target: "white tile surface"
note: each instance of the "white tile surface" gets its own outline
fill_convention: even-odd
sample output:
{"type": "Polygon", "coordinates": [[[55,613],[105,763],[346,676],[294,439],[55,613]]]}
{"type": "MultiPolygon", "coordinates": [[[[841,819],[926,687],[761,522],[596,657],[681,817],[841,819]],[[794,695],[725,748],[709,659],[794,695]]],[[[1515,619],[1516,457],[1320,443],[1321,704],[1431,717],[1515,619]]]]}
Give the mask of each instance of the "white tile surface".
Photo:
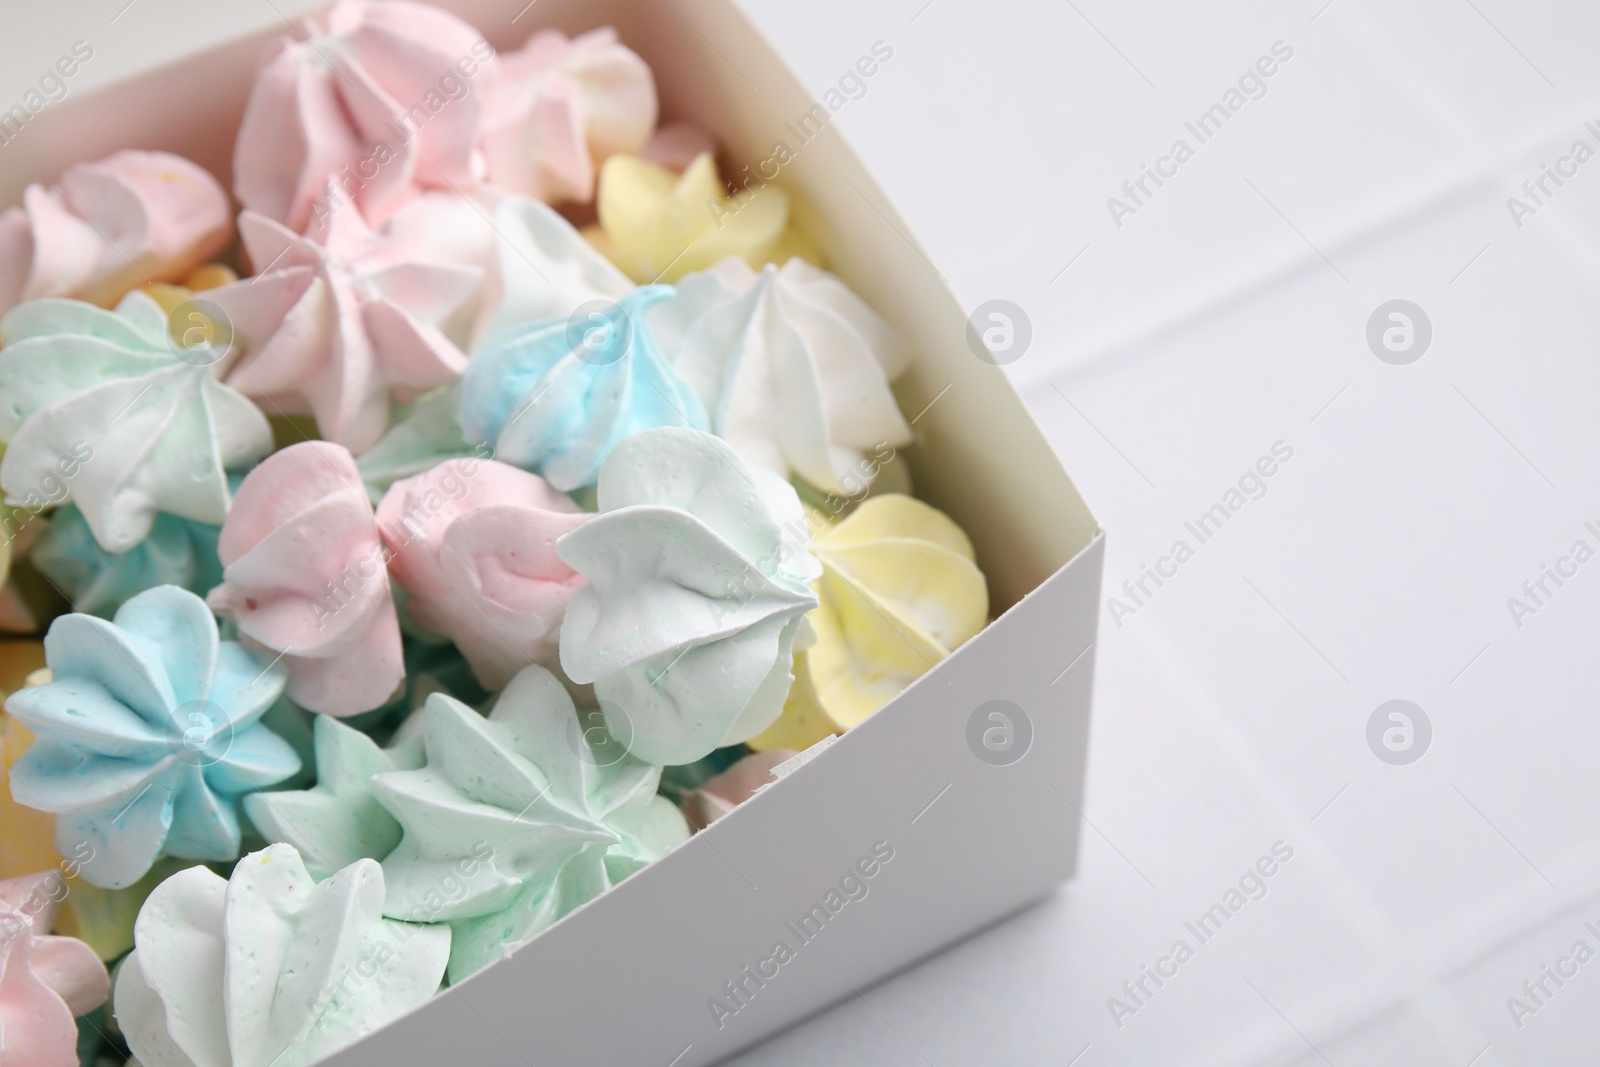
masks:
{"type": "MultiPolygon", "coordinates": [[[[1587,564],[1518,629],[1505,600],[1600,524],[1600,158],[1588,164],[1518,229],[1504,202],[1579,137],[1598,150],[1600,7],[1556,0],[1298,0],[1292,3],[909,0],[746,0],[818,91],[879,38],[892,43],[896,58],[839,120],[967,303],[1013,299],[1033,318],[1034,347],[1011,371],[1110,533],[1107,595],[1157,559],[1278,440],[1294,457],[1122,627],[1104,617],[1082,876],[1051,900],[739,1058],[741,1067],[812,1064],[1537,1065],[1589,1064],[1600,1005],[1600,961],[1587,964],[1517,1029],[1505,1001],[1581,939],[1600,952],[1600,858],[1599,717],[1600,560],[1587,564]],[[1104,203],[1280,39],[1294,57],[1119,230],[1104,203]],[[1156,959],[1278,839],[1296,851],[1267,887],[1118,1029],[1106,1001],[1156,959]],[[1365,724],[1378,704],[1400,696],[1425,708],[1436,736],[1421,762],[1393,768],[1368,751],[1365,724]],[[1435,328],[1431,349],[1410,367],[1380,363],[1364,341],[1368,315],[1396,296],[1421,304],[1435,328]]],[[[16,99],[43,65],[81,36],[98,50],[74,91],[115,76],[119,65],[293,13],[299,0],[89,0],[5,13],[0,102],[16,99]]]]}

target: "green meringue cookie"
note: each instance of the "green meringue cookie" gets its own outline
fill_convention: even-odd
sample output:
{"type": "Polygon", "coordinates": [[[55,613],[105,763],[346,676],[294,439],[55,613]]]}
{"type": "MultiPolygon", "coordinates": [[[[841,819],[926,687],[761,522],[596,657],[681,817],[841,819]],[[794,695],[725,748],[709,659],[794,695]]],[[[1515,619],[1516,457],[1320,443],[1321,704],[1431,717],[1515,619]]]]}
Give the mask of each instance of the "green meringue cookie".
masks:
{"type": "Polygon", "coordinates": [[[220,527],[231,499],[226,469],[258,461],[272,449],[272,434],[266,418],[253,402],[221,382],[218,371],[227,364],[211,349],[181,349],[169,340],[166,315],[151,297],[136,291],[125,297],[114,313],[74,300],[40,299],[15,307],[0,326],[0,397],[0,438],[7,446],[0,468],[0,486],[9,500],[24,501],[42,494],[52,505],[73,499],[101,547],[112,553],[125,553],[146,540],[159,512],[220,527]]]}
{"type": "Polygon", "coordinates": [[[388,749],[380,748],[370,737],[329,716],[318,715],[314,725],[317,784],[307,791],[280,791],[247,796],[244,809],[259,833],[268,841],[290,843],[301,853],[311,874],[319,880],[363,858],[383,860],[401,840],[401,827],[374,798],[370,785],[372,777],[383,772],[419,769],[424,763],[420,717],[407,721],[388,749]]]}
{"type": "Polygon", "coordinates": [[[377,506],[393,482],[420,474],[447,460],[472,455],[479,451],[464,441],[457,415],[460,403],[460,385],[452,384],[426,392],[396,412],[390,426],[377,443],[357,458],[357,464],[372,503],[377,506]]]}
{"type": "Polygon", "coordinates": [[[445,694],[432,695],[423,711],[427,765],[419,770],[378,774],[372,781],[373,793],[405,829],[400,846],[383,862],[388,895],[385,912],[394,919],[449,923],[454,932],[448,976],[453,984],[505,956],[546,927],[688,838],[688,828],[677,808],[656,793],[661,771],[610,747],[595,749],[568,692],[550,672],[532,665],[513,677],[488,718],[445,694]]]}
{"type": "Polygon", "coordinates": [[[385,890],[382,868],[363,859],[321,882],[313,880],[293,846],[278,843],[241,859],[227,881],[203,867],[190,868],[168,879],[151,894],[135,925],[136,948],[118,970],[114,1012],[131,1049],[143,1067],[301,1067],[325,1057],[422,1005],[438,991],[449,952],[450,931],[444,926],[418,926],[386,920],[381,913],[385,890]]]}

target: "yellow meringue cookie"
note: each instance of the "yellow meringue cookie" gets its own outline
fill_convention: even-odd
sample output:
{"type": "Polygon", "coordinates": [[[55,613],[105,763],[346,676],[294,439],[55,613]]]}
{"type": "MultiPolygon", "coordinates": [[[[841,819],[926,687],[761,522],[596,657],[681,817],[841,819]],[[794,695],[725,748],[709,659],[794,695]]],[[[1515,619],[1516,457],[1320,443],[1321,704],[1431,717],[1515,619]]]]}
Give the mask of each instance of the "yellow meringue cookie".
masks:
{"type": "Polygon", "coordinates": [[[209,263],[197,268],[182,280],[182,286],[192,292],[201,292],[220,287],[238,280],[238,274],[229,266],[219,263],[209,263]]]}
{"type": "Polygon", "coordinates": [[[712,155],[703,152],[680,174],[634,155],[614,155],[602,166],[597,201],[599,224],[583,231],[586,238],[623,271],[639,283],[672,282],[691,272],[706,269],[730,255],[740,257],[755,269],[798,256],[821,266],[821,256],[813,242],[792,224],[789,196],[775,185],[752,186],[731,198],[720,178],[712,155]]]}
{"type": "MultiPolygon", "coordinates": [[[[54,848],[55,821],[52,816],[18,804],[12,800],[9,784],[9,770],[32,743],[33,735],[22,723],[0,712],[0,881],[58,867],[62,860],[54,848]]],[[[45,665],[43,645],[36,641],[7,641],[0,644],[0,698],[26,686],[28,678],[45,665]]]]}
{"type": "Polygon", "coordinates": [[[842,522],[814,533],[809,549],[822,563],[824,573],[815,586],[821,605],[808,616],[817,635],[816,644],[795,658],[796,680],[780,720],[748,744],[754,749],[805,748],[827,735],[856,726],[984,627],[988,609],[986,580],[976,565],[972,545],[962,530],[935,508],[904,495],[890,494],[867,499],[842,522]]]}

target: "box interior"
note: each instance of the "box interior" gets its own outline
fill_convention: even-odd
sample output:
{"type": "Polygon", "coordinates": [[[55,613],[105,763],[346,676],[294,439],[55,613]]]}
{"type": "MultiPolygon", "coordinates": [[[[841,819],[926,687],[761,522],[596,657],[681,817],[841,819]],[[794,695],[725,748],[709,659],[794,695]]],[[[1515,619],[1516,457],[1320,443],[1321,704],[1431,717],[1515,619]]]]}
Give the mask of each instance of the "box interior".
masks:
{"type": "MultiPolygon", "coordinates": [[[[610,23],[656,72],[665,118],[695,120],[720,138],[726,177],[770,158],[779,140],[797,154],[776,180],[794,196],[802,223],[822,247],[829,265],[890,322],[915,355],[912,368],[895,386],[902,409],[915,422],[916,442],[909,451],[918,496],[947,512],[971,535],[991,589],[991,613],[997,617],[1089,546],[1098,524],[1001,370],[976,358],[968,346],[962,307],[879,187],[831,124],[803,146],[785,126],[817,106],[787,69],[742,70],[733,57],[759,55],[765,48],[747,17],[729,18],[717,0],[542,0],[524,9],[521,0],[436,0],[477,26],[499,50],[515,49],[536,29],[551,26],[575,33],[610,23]]],[[[66,101],[41,113],[6,154],[13,163],[0,178],[0,204],[18,203],[27,182],[51,179],[72,162],[96,159],[122,148],[164,149],[192,158],[230,185],[233,139],[256,68],[266,48],[288,29],[282,24],[112,87],[66,101]]]]}

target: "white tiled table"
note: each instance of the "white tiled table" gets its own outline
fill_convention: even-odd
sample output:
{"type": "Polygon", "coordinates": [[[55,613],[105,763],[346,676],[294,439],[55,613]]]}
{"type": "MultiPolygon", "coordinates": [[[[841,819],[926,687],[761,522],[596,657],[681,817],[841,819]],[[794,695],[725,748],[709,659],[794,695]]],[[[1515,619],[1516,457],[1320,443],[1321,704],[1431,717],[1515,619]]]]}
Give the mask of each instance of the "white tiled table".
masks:
{"type": "MultiPolygon", "coordinates": [[[[1109,532],[1108,595],[1186,539],[1195,553],[1120,626],[1104,615],[1081,877],[1051,900],[741,1057],[737,1064],[1121,1064],[1556,1067],[1600,1060],[1600,957],[1583,965],[1517,1026],[1506,1003],[1581,940],[1600,953],[1600,811],[1600,559],[1583,565],[1517,626],[1506,603],[1600,524],[1600,158],[1587,163],[1517,228],[1505,201],[1582,139],[1600,153],[1599,8],[1579,2],[1312,0],[1228,4],[1091,0],[746,1],[818,92],[880,38],[896,57],[839,120],[967,304],[1009,298],[1030,313],[1036,340],[1011,372],[1109,532]],[[1389,699],[1413,700],[1432,721],[1432,746],[1418,763],[1392,767],[1368,749],[1367,719],[1389,699]],[[1365,341],[1368,316],[1397,297],[1420,304],[1433,326],[1432,346],[1410,366],[1380,362],[1365,341]],[[1185,129],[1280,40],[1294,53],[1206,144],[1185,129]],[[1278,840],[1294,854],[1205,945],[1188,930],[1278,840]],[[1205,544],[1186,529],[1280,441],[1294,454],[1205,544]],[[1105,202],[1182,137],[1196,152],[1118,228],[1105,202]],[[1195,953],[1116,1025],[1107,1003],[1182,938],[1195,953]]],[[[306,7],[283,0],[88,0],[69,9],[7,12],[0,99],[7,102],[76,38],[95,44],[84,87],[128,62],[306,7]]]]}

